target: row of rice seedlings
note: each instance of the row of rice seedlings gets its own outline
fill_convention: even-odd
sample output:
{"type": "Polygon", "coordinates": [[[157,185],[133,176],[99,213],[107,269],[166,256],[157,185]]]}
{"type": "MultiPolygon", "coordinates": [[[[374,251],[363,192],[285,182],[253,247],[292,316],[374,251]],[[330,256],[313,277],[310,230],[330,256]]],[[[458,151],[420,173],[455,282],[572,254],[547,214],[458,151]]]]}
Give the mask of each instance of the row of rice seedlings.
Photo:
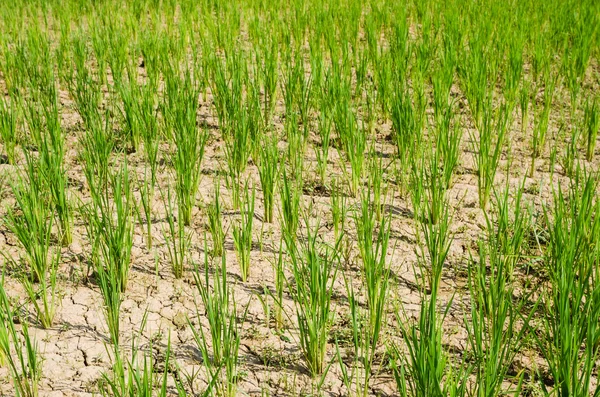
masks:
{"type": "Polygon", "coordinates": [[[2,362],[8,365],[15,393],[20,396],[27,397],[37,397],[39,384],[42,376],[42,362],[37,343],[29,334],[29,326],[14,309],[4,288],[4,278],[3,276],[0,286],[0,356],[2,362]],[[21,325],[20,330],[16,327],[15,323],[18,319],[21,325]]]}
{"type": "MultiPolygon", "coordinates": [[[[51,206],[47,190],[37,162],[29,154],[25,153],[27,161],[27,175],[19,177],[18,181],[11,186],[20,212],[10,209],[6,217],[6,224],[9,229],[16,237],[26,252],[24,261],[28,270],[20,275],[20,279],[34,308],[39,322],[45,328],[50,328],[53,324],[58,302],[57,289],[57,272],[61,255],[60,250],[52,247],[53,238],[52,229],[54,222],[54,210],[51,206]]],[[[5,256],[7,262],[12,263],[16,270],[22,266],[13,259],[5,256]]]]}
{"type": "Polygon", "coordinates": [[[205,368],[208,385],[205,395],[212,395],[232,397],[237,395],[237,384],[239,380],[239,349],[241,341],[240,331],[245,321],[247,310],[247,305],[241,319],[238,318],[236,299],[228,281],[225,255],[221,256],[221,264],[214,267],[213,282],[211,283],[209,277],[209,256],[206,241],[205,242],[204,273],[203,274],[196,264],[193,275],[203,308],[202,313],[198,307],[196,313],[198,321],[205,317],[208,321],[208,332],[202,325],[196,326],[188,319],[197,347],[201,353],[205,368]]]}

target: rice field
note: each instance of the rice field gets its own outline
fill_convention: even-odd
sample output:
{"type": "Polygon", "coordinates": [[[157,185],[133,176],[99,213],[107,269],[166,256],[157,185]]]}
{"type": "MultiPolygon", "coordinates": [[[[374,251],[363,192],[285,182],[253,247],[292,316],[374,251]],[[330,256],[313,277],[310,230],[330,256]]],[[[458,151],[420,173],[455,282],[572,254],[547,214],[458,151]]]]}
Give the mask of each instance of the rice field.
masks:
{"type": "Polygon", "coordinates": [[[0,9],[0,396],[180,396],[382,396],[391,397],[600,396],[600,146],[600,2],[593,0],[445,0],[130,0],[6,0],[0,9]]]}

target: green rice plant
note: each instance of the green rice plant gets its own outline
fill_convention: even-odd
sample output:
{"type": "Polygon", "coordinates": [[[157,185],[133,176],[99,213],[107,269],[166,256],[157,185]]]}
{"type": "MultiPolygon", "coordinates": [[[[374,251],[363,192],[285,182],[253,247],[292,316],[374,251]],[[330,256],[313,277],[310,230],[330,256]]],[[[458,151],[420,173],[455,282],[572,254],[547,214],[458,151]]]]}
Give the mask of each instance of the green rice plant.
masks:
{"type": "Polygon", "coordinates": [[[545,258],[549,271],[550,283],[542,289],[540,301],[543,310],[540,334],[536,338],[553,380],[553,390],[548,390],[544,384],[540,385],[545,395],[570,396],[580,396],[597,395],[600,389],[592,384],[592,376],[599,354],[598,336],[600,331],[597,319],[600,314],[600,287],[595,279],[598,269],[598,251],[592,241],[597,241],[600,225],[600,203],[597,199],[598,177],[595,173],[589,174],[578,169],[572,185],[565,194],[560,187],[554,193],[554,202],[551,215],[550,208],[545,208],[545,219],[549,228],[549,243],[545,258]]]}
{"type": "Polygon", "coordinates": [[[486,62],[486,55],[483,46],[482,40],[473,40],[470,44],[470,51],[465,51],[465,56],[458,65],[458,72],[468,103],[471,115],[478,130],[487,128],[483,126],[487,104],[491,99],[492,91],[489,87],[489,76],[494,76],[489,69],[493,66],[488,62],[486,62]]]}
{"type": "Polygon", "coordinates": [[[286,158],[290,169],[291,174],[299,178],[302,174],[304,170],[304,163],[307,144],[307,140],[305,134],[301,130],[296,113],[292,113],[286,120],[285,127],[287,142],[286,158]]]}
{"type": "Polygon", "coordinates": [[[528,80],[524,79],[523,84],[521,88],[519,97],[520,101],[521,117],[521,133],[525,134],[529,124],[530,104],[530,96],[531,84],[528,80]]]}
{"type": "Polygon", "coordinates": [[[347,205],[347,199],[341,188],[338,180],[334,179],[334,181],[332,185],[330,198],[331,204],[332,222],[333,224],[335,240],[337,241],[343,233],[346,223],[348,206],[347,205]]]}
{"type": "Polygon", "coordinates": [[[479,137],[472,135],[473,148],[478,176],[478,191],[480,208],[487,209],[488,204],[497,170],[505,141],[509,122],[509,115],[505,105],[502,105],[493,115],[491,110],[487,110],[483,112],[482,119],[479,130],[479,137]]]}
{"type": "Polygon", "coordinates": [[[219,179],[215,179],[215,189],[213,202],[208,205],[207,213],[208,211],[208,226],[212,239],[212,251],[213,256],[221,256],[223,253],[223,245],[225,241],[225,233],[223,230],[223,216],[221,210],[221,184],[219,179]]]}
{"type": "Polygon", "coordinates": [[[283,181],[280,185],[279,191],[280,195],[281,207],[280,219],[282,231],[287,235],[291,237],[295,241],[299,225],[300,214],[300,201],[302,193],[302,181],[301,176],[296,176],[295,180],[289,178],[286,170],[284,168],[283,175],[283,181]]]}
{"type": "Polygon", "coordinates": [[[224,134],[225,148],[225,152],[228,170],[228,188],[232,190],[233,203],[234,208],[238,209],[240,204],[239,199],[240,196],[239,191],[242,175],[246,168],[252,151],[252,143],[250,134],[251,130],[251,122],[249,112],[245,108],[235,113],[235,117],[232,121],[233,127],[224,134]]]}
{"type": "Polygon", "coordinates": [[[390,113],[392,121],[393,132],[393,136],[397,151],[400,167],[403,171],[408,168],[411,155],[416,149],[418,152],[422,139],[420,130],[417,124],[415,112],[410,95],[407,89],[397,85],[391,99],[391,108],[390,113]]]}
{"type": "Polygon", "coordinates": [[[408,351],[407,355],[402,354],[398,346],[392,344],[391,351],[392,366],[398,388],[405,396],[407,390],[411,391],[408,395],[423,397],[428,396],[461,396],[466,394],[467,377],[470,370],[462,365],[457,369],[452,368],[448,355],[444,350],[442,344],[442,325],[450,307],[451,301],[447,304],[441,316],[437,310],[439,289],[443,267],[446,260],[452,239],[449,229],[450,221],[449,205],[445,199],[440,219],[435,223],[429,221],[421,223],[421,230],[425,240],[421,245],[421,260],[428,258],[428,267],[421,266],[420,285],[421,303],[420,310],[416,323],[406,324],[398,313],[398,323],[408,351]]]}
{"type": "Polygon", "coordinates": [[[299,330],[300,346],[306,366],[313,377],[320,375],[325,368],[328,341],[330,337],[330,330],[333,319],[332,303],[333,285],[338,271],[338,251],[340,239],[336,242],[336,246],[331,247],[317,241],[319,224],[312,230],[308,226],[306,240],[298,244],[294,241],[295,235],[284,232],[290,263],[295,284],[288,287],[294,301],[296,314],[299,330]]]}
{"type": "Polygon", "coordinates": [[[279,245],[279,251],[273,265],[274,274],[275,296],[275,310],[274,317],[277,331],[281,332],[285,324],[283,301],[286,281],[284,269],[284,263],[283,238],[279,245]]]}
{"type": "Polygon", "coordinates": [[[110,338],[118,355],[118,351],[120,330],[120,312],[123,299],[123,294],[124,288],[122,284],[122,277],[119,272],[119,269],[113,266],[109,266],[105,267],[102,263],[98,262],[96,265],[96,275],[98,284],[103,300],[103,310],[109,333],[110,338]]]}
{"type": "Polygon", "coordinates": [[[600,111],[597,96],[591,101],[587,100],[584,112],[584,117],[586,148],[586,157],[587,161],[592,161],[594,154],[597,140],[598,132],[600,129],[600,111]]]}
{"type": "Polygon", "coordinates": [[[230,121],[232,122],[224,132],[223,138],[225,142],[225,153],[230,173],[237,177],[245,171],[252,152],[252,137],[254,124],[253,115],[248,105],[239,104],[240,108],[232,112],[230,121]]]}
{"type": "Polygon", "coordinates": [[[363,192],[361,200],[360,212],[355,215],[356,230],[364,280],[364,285],[367,297],[368,323],[368,329],[371,345],[376,348],[385,319],[389,279],[389,267],[386,263],[387,252],[390,234],[391,218],[385,216],[379,224],[376,220],[375,213],[372,209],[372,200],[369,192],[363,192]]]}
{"type": "Polygon", "coordinates": [[[331,137],[332,118],[328,113],[328,111],[321,111],[319,119],[318,130],[320,138],[320,145],[316,147],[315,153],[317,160],[317,171],[322,184],[324,185],[328,162],[331,137]]]}
{"type": "Polygon", "coordinates": [[[102,188],[108,185],[111,156],[116,146],[116,141],[112,129],[112,119],[113,121],[112,109],[109,107],[103,116],[98,109],[94,107],[89,116],[89,126],[87,126],[81,139],[81,146],[80,156],[83,160],[83,170],[90,189],[97,188],[102,188]]]}
{"type": "MultiPolygon", "coordinates": [[[[24,274],[19,278],[33,306],[39,322],[45,328],[50,328],[53,324],[58,302],[56,279],[58,264],[60,260],[60,250],[52,248],[52,230],[54,215],[48,201],[48,195],[33,159],[27,156],[27,179],[22,178],[11,187],[21,214],[11,208],[6,217],[6,224],[9,230],[14,234],[25,250],[25,263],[30,274],[24,274]],[[37,288],[34,283],[38,284],[37,288]]],[[[21,267],[14,259],[6,257],[8,263],[12,263],[16,269],[21,267]]]]}
{"type": "Polygon", "coordinates": [[[534,124],[532,142],[532,159],[530,171],[530,176],[533,177],[535,170],[535,161],[540,155],[545,145],[547,130],[548,132],[549,118],[556,79],[549,76],[546,79],[546,86],[544,92],[544,98],[541,110],[539,110],[534,124]]]}
{"type": "Polygon", "coordinates": [[[435,149],[442,169],[443,179],[447,189],[451,187],[453,174],[459,162],[460,154],[460,147],[462,139],[463,131],[459,123],[453,123],[453,115],[455,111],[452,104],[448,104],[440,113],[437,118],[435,132],[435,149]]]}
{"type": "Polygon", "coordinates": [[[20,333],[15,324],[15,319],[19,316],[13,309],[6,292],[4,288],[4,276],[0,285],[0,353],[3,359],[8,365],[14,388],[14,392],[19,396],[28,397],[37,397],[39,384],[42,374],[42,364],[38,346],[35,340],[30,336],[28,324],[24,321],[20,321],[21,325],[20,333]]]}
{"type": "Polygon", "coordinates": [[[201,164],[208,135],[208,131],[197,127],[197,117],[196,113],[198,108],[199,94],[198,90],[188,73],[184,79],[172,76],[167,79],[167,86],[163,111],[168,136],[175,145],[175,153],[170,156],[174,169],[176,183],[175,189],[179,212],[182,221],[186,227],[190,225],[201,173],[201,164]]]}
{"type": "MultiPolygon", "coordinates": [[[[350,163],[351,168],[350,183],[350,191],[353,196],[358,194],[363,174],[366,144],[366,131],[359,127],[355,115],[346,102],[342,101],[338,106],[336,113],[335,122],[336,130],[341,142],[345,156],[350,163]]],[[[343,170],[346,170],[344,165],[343,170]]]]}
{"type": "Polygon", "coordinates": [[[352,395],[364,397],[369,396],[369,381],[372,376],[371,372],[373,364],[372,359],[374,356],[376,346],[372,344],[368,322],[364,318],[368,316],[361,308],[353,287],[344,274],[350,309],[350,320],[352,336],[352,360],[350,364],[347,364],[342,356],[342,352],[338,342],[336,339],[336,356],[341,369],[343,383],[346,388],[347,395],[352,395]]]}
{"type": "Polygon", "coordinates": [[[196,264],[193,275],[200,298],[203,305],[203,313],[197,307],[197,317],[208,319],[208,332],[201,325],[197,328],[188,320],[191,329],[197,346],[201,353],[208,377],[211,381],[205,394],[229,397],[236,396],[239,377],[239,349],[241,341],[240,332],[246,319],[247,307],[241,319],[238,318],[236,301],[233,292],[227,282],[226,258],[223,254],[221,258],[221,265],[215,268],[213,282],[209,281],[209,265],[208,252],[205,247],[204,272],[203,275],[196,264]]]}
{"type": "Polygon", "coordinates": [[[381,219],[382,209],[385,204],[386,188],[384,181],[384,176],[385,168],[383,162],[383,157],[378,155],[373,145],[369,151],[370,152],[368,164],[368,177],[366,181],[367,189],[372,195],[372,206],[371,210],[374,211],[375,216],[378,221],[381,219]],[[382,196],[384,201],[382,203],[382,196]]]}
{"type": "MultiPolygon", "coordinates": [[[[172,351],[170,333],[168,339],[163,360],[164,369],[160,374],[157,364],[156,359],[153,355],[155,348],[151,340],[147,351],[142,351],[138,344],[138,340],[144,329],[147,321],[147,313],[146,311],[137,335],[132,338],[131,347],[131,358],[123,358],[117,348],[115,352],[114,361],[112,374],[104,373],[99,383],[100,395],[108,397],[129,397],[133,396],[144,397],[166,397],[170,386],[169,377],[169,372],[173,370],[171,360],[172,351]],[[142,359],[138,358],[141,353],[142,359]]],[[[178,373],[175,368],[175,387],[180,396],[185,395],[181,382],[177,379],[178,373]]]]}
{"type": "Polygon", "coordinates": [[[0,137],[7,159],[8,164],[15,164],[16,159],[15,156],[15,150],[20,140],[20,136],[18,128],[19,106],[18,102],[16,98],[7,99],[3,97],[0,100],[0,137]]]}
{"type": "Polygon", "coordinates": [[[135,207],[138,217],[140,223],[145,223],[146,227],[146,246],[149,251],[152,247],[152,205],[154,198],[154,188],[151,182],[147,176],[147,170],[145,170],[145,176],[139,187],[140,197],[140,205],[135,207]],[[142,218],[142,210],[144,214],[144,221],[142,218]]]}
{"type": "Polygon", "coordinates": [[[237,254],[240,267],[241,277],[243,282],[246,282],[250,271],[250,255],[252,247],[252,229],[254,213],[255,199],[255,190],[252,186],[252,193],[250,196],[250,189],[247,182],[244,188],[245,192],[245,196],[242,202],[239,223],[234,224],[233,229],[233,234],[234,244],[237,254]]]}
{"type": "Polygon", "coordinates": [[[142,99],[141,90],[136,80],[138,76],[132,75],[123,81],[116,81],[115,90],[119,97],[122,105],[119,109],[124,122],[123,135],[124,140],[131,148],[134,152],[138,150],[140,145],[142,130],[140,115],[138,112],[138,106],[142,99]]]}
{"type": "Polygon", "coordinates": [[[570,134],[566,137],[567,143],[565,147],[561,156],[559,156],[558,160],[564,171],[565,175],[571,178],[574,176],[576,170],[576,166],[578,163],[580,158],[579,147],[580,136],[581,136],[583,127],[577,124],[572,125],[570,129],[570,134]]]}
{"type": "Polygon", "coordinates": [[[58,111],[55,109],[52,116],[47,116],[47,127],[52,148],[51,150],[46,149],[46,144],[42,145],[41,155],[39,159],[40,163],[44,165],[41,168],[44,178],[49,189],[61,233],[61,241],[63,245],[69,245],[72,241],[72,233],[73,213],[68,195],[68,191],[69,185],[66,173],[65,161],[64,157],[65,151],[65,137],[61,129],[58,111]]]}
{"type": "Polygon", "coordinates": [[[263,191],[264,213],[264,222],[269,223],[273,223],[273,216],[274,194],[279,173],[279,159],[278,140],[275,134],[270,137],[265,139],[261,146],[259,159],[258,168],[262,191],[263,191]]]}
{"type": "Polygon", "coordinates": [[[440,151],[430,146],[425,146],[425,150],[421,155],[417,154],[411,159],[410,180],[410,191],[413,208],[414,218],[423,222],[430,222],[436,224],[443,215],[445,204],[447,197],[447,183],[443,170],[440,166],[440,151]]]}
{"type": "Polygon", "coordinates": [[[472,258],[469,270],[469,286],[471,301],[470,319],[465,319],[469,345],[475,361],[474,367],[476,379],[471,386],[473,395],[484,396],[507,394],[520,395],[524,372],[520,372],[511,382],[517,386],[512,390],[503,384],[508,377],[516,355],[522,350],[527,339],[526,335],[529,331],[529,322],[535,309],[527,315],[525,307],[528,296],[514,297],[513,272],[523,253],[524,234],[529,221],[521,212],[522,187],[518,190],[514,203],[509,202],[508,190],[496,196],[498,213],[495,220],[486,216],[488,233],[485,239],[479,241],[479,261],[472,258]],[[509,219],[509,209],[512,203],[514,220],[509,219]],[[524,318],[523,324],[519,324],[520,317],[524,318]],[[519,314],[525,311],[525,315],[519,314]]]}
{"type": "Polygon", "coordinates": [[[167,245],[170,262],[174,277],[178,279],[182,278],[188,258],[192,237],[190,232],[186,231],[185,226],[180,216],[175,221],[175,212],[172,203],[171,192],[170,188],[167,188],[167,198],[163,197],[163,202],[167,216],[167,226],[163,231],[163,235],[167,245]]]}
{"type": "Polygon", "coordinates": [[[278,43],[273,39],[271,43],[270,49],[265,48],[264,55],[265,62],[264,63],[264,88],[265,96],[264,103],[265,113],[264,118],[266,125],[269,125],[271,115],[276,102],[277,97],[278,63],[279,62],[278,55],[278,43]]]}
{"type": "Polygon", "coordinates": [[[222,215],[220,197],[220,183],[219,179],[215,179],[214,186],[215,184],[214,197],[213,202],[209,204],[207,211],[209,224],[208,224],[212,239],[212,254],[215,256],[221,256],[223,252],[223,248],[225,236],[222,223],[222,215]]]}
{"type": "Polygon", "coordinates": [[[133,219],[135,208],[130,182],[127,163],[124,163],[119,171],[110,174],[108,187],[91,186],[92,202],[85,211],[87,218],[86,226],[94,249],[93,258],[97,273],[100,273],[99,268],[103,266],[105,273],[109,276],[114,288],[119,287],[121,293],[126,290],[130,266],[131,253],[133,242],[133,219]]]}
{"type": "Polygon", "coordinates": [[[137,104],[137,114],[140,121],[140,133],[146,159],[150,167],[151,173],[151,179],[153,188],[156,183],[158,168],[159,152],[160,134],[158,118],[157,101],[157,83],[150,82],[141,88],[141,99],[137,104]]]}
{"type": "Polygon", "coordinates": [[[101,88],[99,83],[93,79],[91,72],[87,65],[89,62],[89,56],[83,37],[75,37],[72,44],[73,50],[73,61],[75,65],[74,69],[69,68],[71,75],[67,77],[67,86],[70,93],[74,100],[78,112],[82,119],[87,131],[97,128],[96,124],[101,124],[98,119],[97,115],[101,100],[101,88]]]}

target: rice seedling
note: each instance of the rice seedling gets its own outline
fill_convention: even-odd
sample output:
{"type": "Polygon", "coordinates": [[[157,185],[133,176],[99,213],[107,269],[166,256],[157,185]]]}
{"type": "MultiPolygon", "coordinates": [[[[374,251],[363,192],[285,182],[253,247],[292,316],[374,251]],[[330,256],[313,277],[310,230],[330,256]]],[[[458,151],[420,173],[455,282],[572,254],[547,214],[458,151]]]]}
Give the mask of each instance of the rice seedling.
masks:
{"type": "Polygon", "coordinates": [[[124,164],[119,171],[109,175],[109,185],[104,187],[96,186],[91,186],[93,201],[84,209],[87,220],[86,227],[94,249],[92,260],[96,268],[96,272],[100,274],[99,268],[102,268],[111,283],[111,288],[118,288],[121,293],[126,290],[130,267],[131,252],[133,243],[133,218],[135,207],[131,188],[127,163],[124,164]]]}
{"type": "MultiPolygon", "coordinates": [[[[6,225],[19,241],[25,251],[25,262],[27,269],[20,277],[21,281],[34,308],[39,322],[45,328],[50,328],[53,324],[58,301],[56,280],[58,264],[60,260],[60,250],[52,249],[52,230],[54,215],[53,209],[49,205],[48,194],[36,163],[26,153],[27,163],[27,178],[20,177],[18,182],[12,186],[12,191],[15,197],[20,213],[12,209],[8,213],[6,219],[6,225]]],[[[12,263],[16,270],[22,266],[13,259],[5,255],[8,263],[12,263]]]]}
{"type": "Polygon", "coordinates": [[[331,132],[332,120],[327,111],[322,111],[319,118],[319,123],[318,130],[320,138],[320,145],[316,147],[315,153],[317,157],[317,171],[322,184],[325,184],[325,178],[327,169],[331,136],[331,132]]]}
{"type": "Polygon", "coordinates": [[[286,283],[286,279],[284,269],[284,262],[283,240],[281,240],[279,246],[279,251],[273,265],[274,276],[275,294],[274,298],[275,302],[275,306],[274,317],[276,325],[276,329],[281,332],[285,324],[283,301],[286,283]]]}
{"type": "Polygon", "coordinates": [[[296,113],[292,113],[288,119],[286,119],[285,127],[287,142],[288,142],[286,155],[291,174],[297,176],[295,177],[300,178],[304,170],[304,161],[307,144],[307,140],[305,134],[301,131],[296,113]]]}
{"type": "Polygon", "coordinates": [[[336,353],[342,374],[342,380],[346,389],[347,395],[365,396],[369,395],[369,381],[372,375],[371,373],[373,364],[372,360],[374,356],[376,347],[372,342],[369,326],[364,318],[368,316],[361,310],[353,288],[344,275],[346,283],[346,288],[348,292],[350,309],[350,318],[352,335],[353,359],[349,366],[344,362],[341,349],[338,342],[336,340],[336,353]]]}
{"type": "Polygon", "coordinates": [[[140,126],[140,133],[146,159],[149,165],[151,172],[151,178],[152,186],[155,186],[158,172],[158,163],[160,151],[159,146],[160,133],[159,128],[157,103],[157,89],[156,82],[150,82],[141,88],[141,99],[137,105],[136,114],[138,115],[140,126]]]}
{"type": "MultiPolygon", "coordinates": [[[[69,245],[72,240],[71,232],[72,216],[71,207],[67,196],[68,192],[68,185],[64,163],[65,143],[65,135],[61,128],[57,94],[52,88],[47,88],[50,92],[46,94],[38,93],[39,99],[26,102],[24,115],[31,135],[38,150],[37,168],[49,192],[49,196],[55,211],[61,231],[61,240],[64,245],[69,245]]],[[[55,85],[53,80],[50,87],[55,85]]]]}
{"type": "Polygon", "coordinates": [[[281,227],[285,235],[291,237],[295,240],[299,225],[300,219],[300,201],[302,193],[302,181],[301,176],[296,176],[295,180],[289,178],[287,173],[284,169],[283,174],[283,180],[279,188],[281,205],[280,212],[281,210],[280,217],[281,227]]]}
{"type": "Polygon", "coordinates": [[[264,218],[264,222],[269,223],[273,223],[274,194],[279,174],[279,153],[277,145],[278,143],[277,136],[274,135],[269,138],[265,138],[265,142],[261,146],[258,168],[262,191],[263,191],[264,218]]]}
{"type": "Polygon", "coordinates": [[[185,270],[185,266],[188,260],[188,256],[192,237],[191,233],[186,230],[180,214],[176,222],[175,217],[175,212],[172,204],[171,191],[168,187],[166,199],[163,196],[163,202],[167,216],[167,226],[163,231],[164,238],[167,244],[168,252],[172,271],[175,278],[182,278],[185,270]]]}
{"type": "Polygon", "coordinates": [[[366,132],[363,128],[358,126],[358,122],[353,112],[347,103],[342,101],[338,106],[336,113],[335,120],[336,131],[340,138],[343,148],[344,153],[350,163],[351,173],[349,177],[350,192],[354,196],[358,193],[361,182],[365,157],[366,141],[366,132]]]}
{"type": "Polygon", "coordinates": [[[181,220],[185,226],[190,226],[200,179],[201,164],[208,135],[208,131],[197,127],[197,117],[196,113],[198,108],[199,92],[188,73],[184,79],[172,76],[167,80],[167,87],[163,112],[168,136],[175,145],[175,153],[170,156],[174,168],[175,178],[175,191],[181,220]]]}
{"type": "Polygon", "coordinates": [[[330,330],[333,319],[332,302],[333,285],[338,269],[338,248],[340,239],[336,242],[336,246],[328,246],[317,241],[319,224],[312,229],[307,226],[307,234],[305,242],[295,244],[293,235],[284,234],[290,263],[295,284],[288,286],[295,305],[296,318],[299,329],[299,341],[305,364],[311,375],[315,377],[321,374],[325,368],[328,341],[330,336],[330,330]]]}
{"type": "Polygon", "coordinates": [[[254,215],[255,197],[255,190],[252,186],[252,192],[250,196],[250,189],[247,182],[244,188],[245,196],[242,202],[239,223],[233,225],[233,234],[234,244],[237,254],[240,267],[242,281],[246,282],[250,272],[250,255],[252,247],[252,228],[254,215]]]}
{"type": "Polygon", "coordinates": [[[487,110],[483,112],[479,132],[479,137],[472,136],[474,155],[477,166],[479,203],[480,207],[485,210],[488,205],[504,144],[505,144],[509,118],[507,107],[503,104],[493,115],[491,110],[487,110]]]}
{"type": "Polygon", "coordinates": [[[29,335],[29,327],[27,323],[20,320],[21,326],[20,332],[15,325],[15,319],[21,317],[15,311],[10,303],[9,298],[4,288],[4,275],[0,287],[0,330],[0,352],[4,361],[8,365],[15,393],[20,396],[27,397],[38,397],[38,392],[39,384],[42,374],[42,363],[37,342],[29,335]]]}
{"type": "Polygon", "coordinates": [[[347,199],[345,195],[340,186],[339,181],[335,180],[332,185],[330,198],[331,204],[331,208],[332,220],[334,231],[335,240],[338,240],[342,234],[344,230],[346,222],[348,209],[347,203],[347,199]]]}
{"type": "Polygon", "coordinates": [[[530,106],[530,99],[531,83],[527,80],[523,79],[523,84],[520,91],[519,99],[521,114],[521,133],[524,134],[528,128],[529,124],[530,106]]]}
{"type": "Polygon", "coordinates": [[[213,202],[209,204],[207,211],[208,213],[208,225],[212,240],[212,252],[213,256],[221,256],[223,252],[223,248],[225,236],[222,223],[222,217],[220,195],[220,183],[219,179],[215,179],[214,197],[213,202]]]}
{"type": "Polygon", "coordinates": [[[20,140],[20,136],[18,128],[19,106],[16,97],[11,99],[1,98],[0,101],[0,138],[4,148],[4,150],[8,164],[15,164],[16,159],[15,155],[16,155],[15,151],[20,140]]]}
{"type": "Polygon", "coordinates": [[[145,223],[146,229],[146,246],[149,251],[152,247],[152,204],[154,197],[154,189],[147,177],[147,172],[145,169],[145,176],[139,187],[140,199],[139,205],[135,207],[138,217],[140,223],[145,223]],[[143,215],[144,219],[142,219],[142,211],[143,215]]]}
{"type": "Polygon", "coordinates": [[[197,308],[197,317],[208,319],[208,332],[201,326],[196,327],[188,320],[196,344],[201,353],[208,377],[210,381],[206,394],[231,397],[236,396],[239,377],[239,350],[241,341],[240,332],[246,318],[247,306],[242,317],[238,320],[237,305],[233,292],[228,284],[225,255],[221,257],[221,264],[215,267],[213,283],[209,281],[209,261],[205,242],[205,249],[204,270],[203,275],[196,263],[193,274],[198,293],[204,309],[204,314],[197,308]]]}
{"type": "Polygon", "coordinates": [[[538,112],[534,125],[532,143],[532,159],[530,171],[530,176],[533,176],[535,171],[535,161],[540,155],[545,145],[546,136],[548,129],[549,118],[552,102],[552,98],[556,81],[551,75],[546,78],[546,84],[542,108],[538,112]]]}
{"type": "Polygon", "coordinates": [[[518,373],[511,381],[515,388],[507,388],[502,381],[508,379],[515,357],[522,349],[527,340],[526,335],[529,331],[529,321],[535,310],[527,314],[525,307],[527,295],[514,299],[514,270],[522,255],[525,229],[529,222],[521,207],[522,187],[516,194],[514,203],[509,202],[508,190],[496,195],[496,200],[498,213],[495,220],[487,218],[488,236],[479,242],[479,257],[478,262],[471,258],[472,264],[469,268],[469,286],[472,304],[469,320],[465,320],[469,344],[475,360],[475,381],[471,386],[473,394],[482,396],[504,394],[520,395],[524,372],[518,373]],[[523,324],[518,324],[522,312],[525,312],[523,324]],[[512,205],[514,213],[510,214],[509,209],[512,205]]]}
{"type": "Polygon", "coordinates": [[[600,129],[600,112],[597,98],[595,98],[591,101],[587,100],[584,112],[585,137],[586,143],[586,157],[587,161],[592,161],[594,154],[597,140],[598,132],[600,129]]]}
{"type": "MultiPolygon", "coordinates": [[[[131,346],[131,358],[122,357],[116,348],[113,360],[113,369],[112,374],[104,373],[99,382],[100,395],[120,397],[131,396],[150,397],[155,396],[166,397],[170,386],[169,381],[169,373],[172,369],[171,357],[172,351],[170,333],[165,349],[163,361],[164,369],[160,373],[156,360],[153,356],[154,348],[152,340],[147,352],[141,349],[138,342],[146,326],[148,312],[145,312],[138,333],[132,337],[131,346]],[[142,355],[141,360],[138,355],[142,355]]],[[[175,368],[175,389],[182,395],[186,395],[177,378],[178,373],[175,368]]]]}

